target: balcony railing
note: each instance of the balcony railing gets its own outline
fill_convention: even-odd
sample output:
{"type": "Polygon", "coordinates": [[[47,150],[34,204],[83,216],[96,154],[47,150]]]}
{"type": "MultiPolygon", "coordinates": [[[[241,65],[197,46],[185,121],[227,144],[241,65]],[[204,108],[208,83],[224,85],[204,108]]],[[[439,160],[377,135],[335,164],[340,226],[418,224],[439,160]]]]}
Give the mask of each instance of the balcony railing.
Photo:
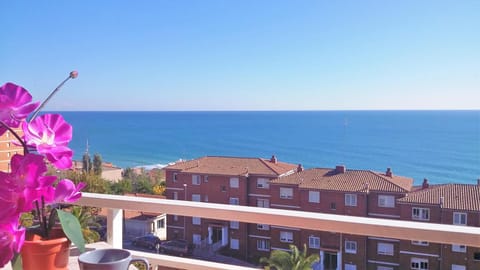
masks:
{"type": "MultiPolygon", "coordinates": [[[[100,207],[108,209],[107,224],[107,243],[116,248],[122,248],[123,236],[123,210],[129,210],[149,212],[164,213],[175,215],[216,219],[221,220],[237,220],[241,222],[273,225],[321,231],[326,231],[358,235],[409,240],[419,240],[437,243],[464,245],[475,247],[480,247],[480,227],[459,226],[430,223],[371,218],[327,214],[299,211],[210,203],[148,198],[87,193],[83,193],[82,199],[78,201],[79,205],[100,207]]],[[[147,258],[153,266],[157,266],[161,269],[167,267],[186,269],[254,269],[252,268],[211,262],[193,259],[176,257],[136,251],[131,251],[134,256],[147,258]]]]}

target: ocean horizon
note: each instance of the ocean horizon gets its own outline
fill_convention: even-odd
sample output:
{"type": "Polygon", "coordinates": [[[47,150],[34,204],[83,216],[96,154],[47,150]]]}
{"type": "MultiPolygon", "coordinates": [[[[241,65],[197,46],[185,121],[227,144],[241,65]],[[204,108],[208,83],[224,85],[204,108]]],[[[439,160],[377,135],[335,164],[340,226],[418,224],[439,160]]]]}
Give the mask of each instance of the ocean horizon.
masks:
{"type": "Polygon", "coordinates": [[[104,160],[122,168],[143,166],[150,168],[167,164],[181,159],[186,160],[207,156],[228,156],[270,158],[273,154],[281,161],[302,165],[306,168],[332,168],[341,163],[349,169],[359,169],[383,172],[389,166],[395,174],[413,178],[418,186],[426,177],[430,183],[476,183],[480,175],[480,110],[331,110],[325,111],[64,111],[60,112],[74,128],[73,138],[70,146],[74,151],[74,159],[80,160],[88,144],[90,156],[98,152],[104,160]]]}

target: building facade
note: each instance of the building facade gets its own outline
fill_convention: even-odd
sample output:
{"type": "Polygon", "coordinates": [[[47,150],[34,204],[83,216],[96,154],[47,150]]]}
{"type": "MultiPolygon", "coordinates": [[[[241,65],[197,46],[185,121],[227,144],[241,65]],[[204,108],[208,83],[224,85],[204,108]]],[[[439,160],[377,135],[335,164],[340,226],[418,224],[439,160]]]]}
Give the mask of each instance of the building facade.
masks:
{"type": "MultiPolygon", "coordinates": [[[[16,154],[23,154],[23,150],[22,146],[15,143],[16,139],[14,135],[8,130],[0,136],[0,171],[7,172],[11,172],[10,161],[12,156],[16,154]]],[[[14,129],[21,137],[23,134],[21,129],[14,129]]]]}
{"type": "MultiPolygon", "coordinates": [[[[297,169],[297,165],[279,162],[274,155],[271,159],[226,157],[214,157],[209,156],[189,161],[176,163],[165,168],[167,186],[166,193],[167,199],[196,201],[249,206],[269,207],[270,193],[269,188],[269,182],[278,177],[294,173],[297,169]]],[[[250,256],[250,251],[257,250],[257,245],[253,250],[250,246],[253,239],[260,239],[267,238],[269,232],[260,230],[260,234],[252,233],[258,231],[257,225],[246,224],[235,221],[226,221],[211,219],[202,219],[198,217],[170,216],[168,218],[167,239],[185,239],[198,246],[208,247],[213,250],[223,247],[227,247],[239,257],[246,258],[250,256]]],[[[263,246],[259,249],[270,250],[270,246],[263,246]]]]}
{"type": "MultiPolygon", "coordinates": [[[[342,165],[332,169],[324,168],[304,169],[300,166],[278,162],[274,156],[269,160],[247,158],[205,157],[172,165],[166,168],[167,192],[167,199],[176,199],[252,206],[354,216],[416,221],[480,227],[480,182],[476,185],[461,185],[457,184],[429,186],[426,180],[421,187],[413,187],[413,179],[395,175],[389,167],[384,173],[367,170],[348,170],[342,165]]],[[[200,247],[209,247],[213,245],[229,249],[229,253],[256,263],[260,257],[268,257],[272,249],[289,250],[289,245],[293,244],[301,248],[305,243],[309,253],[317,253],[321,259],[314,268],[323,270],[338,269],[352,270],[359,269],[386,270],[415,269],[480,269],[480,249],[458,245],[449,245],[425,242],[420,239],[412,241],[335,233],[320,230],[316,231],[263,224],[246,224],[233,221],[205,220],[175,216],[169,216],[168,239],[184,238],[200,247]]]]}

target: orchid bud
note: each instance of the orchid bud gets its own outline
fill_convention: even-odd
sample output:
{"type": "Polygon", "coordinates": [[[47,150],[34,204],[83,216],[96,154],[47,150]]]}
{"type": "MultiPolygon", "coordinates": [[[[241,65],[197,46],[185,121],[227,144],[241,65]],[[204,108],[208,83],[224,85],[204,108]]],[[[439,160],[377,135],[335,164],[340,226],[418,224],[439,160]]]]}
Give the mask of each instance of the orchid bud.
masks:
{"type": "Polygon", "coordinates": [[[71,71],[70,74],[70,78],[74,79],[78,77],[78,72],[76,71],[71,71]]]}

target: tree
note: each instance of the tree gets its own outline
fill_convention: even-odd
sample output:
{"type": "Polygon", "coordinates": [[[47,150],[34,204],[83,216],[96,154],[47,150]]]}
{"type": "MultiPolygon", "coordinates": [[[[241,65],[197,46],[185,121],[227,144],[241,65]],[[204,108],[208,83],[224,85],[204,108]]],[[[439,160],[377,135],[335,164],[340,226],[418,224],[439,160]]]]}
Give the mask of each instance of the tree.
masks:
{"type": "Polygon", "coordinates": [[[93,170],[94,174],[99,175],[103,174],[102,173],[102,159],[100,155],[98,154],[94,154],[93,161],[93,170]]]}
{"type": "Polygon", "coordinates": [[[295,245],[289,245],[290,253],[282,250],[273,250],[271,253],[269,258],[262,257],[260,260],[261,263],[266,263],[269,267],[273,267],[278,270],[302,270],[311,269],[313,264],[319,260],[319,256],[317,254],[313,254],[307,257],[307,251],[306,244],[304,244],[304,248],[301,253],[295,245]]]}
{"type": "Polygon", "coordinates": [[[122,175],[124,179],[128,179],[133,180],[135,179],[135,173],[133,169],[129,167],[128,167],[123,171],[122,175]]]}
{"type": "Polygon", "coordinates": [[[132,192],[132,183],[130,180],[126,179],[122,179],[117,182],[113,183],[111,183],[110,190],[113,194],[121,195],[132,192]]]}
{"type": "Polygon", "coordinates": [[[153,191],[153,187],[149,180],[147,179],[139,179],[134,182],[135,187],[134,191],[137,193],[148,194],[154,194],[153,191]]]}
{"type": "Polygon", "coordinates": [[[89,173],[91,170],[92,166],[91,162],[92,163],[89,155],[86,151],[82,158],[82,168],[84,172],[89,173]]]}

